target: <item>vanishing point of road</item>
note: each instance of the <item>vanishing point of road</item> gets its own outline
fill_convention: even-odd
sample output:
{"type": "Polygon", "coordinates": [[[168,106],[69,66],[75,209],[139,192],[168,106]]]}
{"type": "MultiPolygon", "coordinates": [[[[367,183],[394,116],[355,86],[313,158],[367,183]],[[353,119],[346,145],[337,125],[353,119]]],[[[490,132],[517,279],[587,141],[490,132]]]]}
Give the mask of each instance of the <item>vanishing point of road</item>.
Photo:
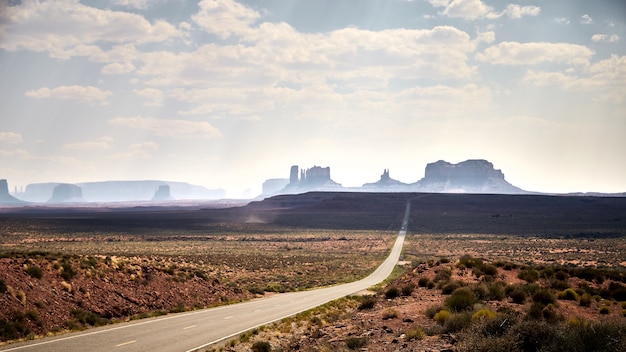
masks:
{"type": "Polygon", "coordinates": [[[188,352],[201,350],[209,346],[259,326],[273,322],[368,288],[386,279],[391,273],[399,259],[407,229],[411,203],[407,203],[406,209],[401,229],[389,256],[372,274],[361,280],[349,283],[307,291],[280,294],[267,298],[213,308],[181,313],[95,328],[82,332],[77,332],[3,346],[0,351],[45,351],[49,352],[104,351],[167,351],[188,352]]]}

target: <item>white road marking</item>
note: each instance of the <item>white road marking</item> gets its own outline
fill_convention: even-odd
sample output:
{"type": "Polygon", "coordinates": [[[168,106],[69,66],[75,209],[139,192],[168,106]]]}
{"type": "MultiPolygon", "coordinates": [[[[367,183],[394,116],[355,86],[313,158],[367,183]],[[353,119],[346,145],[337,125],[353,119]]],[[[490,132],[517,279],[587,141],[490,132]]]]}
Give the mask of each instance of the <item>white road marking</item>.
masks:
{"type": "Polygon", "coordinates": [[[115,346],[115,347],[119,347],[127,345],[138,342],[135,340],[132,341],[130,341],[116,345],[115,346]]]}
{"type": "Polygon", "coordinates": [[[196,325],[193,325],[185,327],[184,326],[183,330],[190,329],[196,327],[196,325]]]}
{"type": "Polygon", "coordinates": [[[230,319],[234,317],[232,316],[228,316],[223,319],[225,320],[230,319]]]}

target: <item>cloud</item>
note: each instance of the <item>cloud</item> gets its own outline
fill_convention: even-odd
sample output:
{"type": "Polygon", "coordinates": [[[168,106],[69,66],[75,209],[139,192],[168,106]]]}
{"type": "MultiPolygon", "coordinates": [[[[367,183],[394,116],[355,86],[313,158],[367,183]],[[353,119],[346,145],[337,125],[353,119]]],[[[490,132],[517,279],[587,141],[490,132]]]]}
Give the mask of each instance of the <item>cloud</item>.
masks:
{"type": "Polygon", "coordinates": [[[146,9],[148,6],[148,0],[113,0],[114,4],[124,6],[131,8],[140,9],[146,9]]]}
{"type": "Polygon", "coordinates": [[[252,24],[260,18],[260,13],[249,8],[234,1],[228,0],[204,0],[199,3],[200,11],[191,17],[194,22],[203,29],[210,33],[212,33],[223,39],[229,38],[231,36],[239,36],[250,32],[252,24]]]}
{"type": "Polygon", "coordinates": [[[101,72],[105,74],[122,74],[129,73],[135,70],[135,66],[132,63],[128,62],[119,63],[121,62],[114,62],[116,63],[111,63],[107,65],[102,68],[101,72]]]}
{"type": "Polygon", "coordinates": [[[461,18],[467,20],[475,20],[481,18],[495,19],[506,15],[510,18],[517,19],[527,16],[537,16],[541,12],[540,7],[536,6],[522,6],[515,4],[508,4],[504,10],[498,13],[494,11],[493,7],[486,5],[482,0],[426,0],[436,7],[445,7],[439,14],[453,18],[461,18]]]}
{"type": "Polygon", "coordinates": [[[475,56],[480,61],[487,62],[492,64],[509,65],[532,65],[546,62],[551,63],[582,64],[588,64],[590,59],[594,55],[594,51],[584,46],[575,44],[563,43],[529,42],[531,43],[506,42],[502,42],[483,51],[475,56]]]}
{"type": "Polygon", "coordinates": [[[211,138],[221,136],[221,132],[206,121],[194,121],[174,119],[160,119],[148,117],[138,117],[121,117],[110,119],[108,122],[109,124],[131,128],[146,130],[158,136],[171,137],[194,137],[211,138]]]}
{"type": "Polygon", "coordinates": [[[593,19],[587,14],[585,14],[581,16],[580,21],[581,24],[591,24],[593,23],[593,19]]]}
{"type": "Polygon", "coordinates": [[[570,20],[564,17],[559,17],[561,18],[554,18],[554,21],[559,24],[564,25],[566,25],[570,23],[570,20]]]}
{"type": "Polygon", "coordinates": [[[74,85],[70,86],[60,86],[52,89],[45,87],[35,90],[30,90],[25,93],[26,96],[34,98],[49,98],[63,100],[74,100],[92,103],[99,102],[105,102],[108,97],[112,95],[112,91],[104,91],[96,87],[90,86],[85,86],[74,85]]]}
{"type": "Polygon", "coordinates": [[[123,153],[114,154],[109,158],[112,159],[128,160],[137,159],[151,159],[155,152],[159,150],[159,146],[157,143],[150,141],[146,141],[144,142],[136,143],[129,146],[129,148],[123,153]]]}
{"type": "Polygon", "coordinates": [[[163,93],[161,90],[153,88],[146,88],[139,90],[132,90],[135,94],[143,98],[144,98],[144,106],[163,106],[163,93]]]}
{"type": "Polygon", "coordinates": [[[596,34],[591,37],[591,41],[598,42],[609,42],[613,43],[619,41],[619,36],[615,34],[611,35],[603,34],[596,34]]]}
{"type": "Polygon", "coordinates": [[[62,53],[66,50],[80,46],[103,42],[116,44],[123,43],[143,43],[162,42],[182,35],[179,30],[164,20],[156,20],[151,23],[141,16],[133,13],[98,9],[80,4],[77,0],[66,0],[64,1],[25,1],[17,6],[10,6],[7,10],[0,13],[1,31],[4,31],[3,39],[0,43],[0,48],[11,51],[24,49],[39,52],[49,52],[51,56],[64,58],[62,53]]]}
{"type": "Polygon", "coordinates": [[[75,150],[87,151],[102,150],[112,148],[111,143],[115,140],[109,136],[105,136],[92,141],[77,142],[73,143],[68,143],[62,146],[64,149],[75,150]]]}
{"type": "Polygon", "coordinates": [[[13,144],[17,144],[22,142],[22,138],[21,134],[16,133],[12,132],[0,132],[0,143],[13,144]]]}

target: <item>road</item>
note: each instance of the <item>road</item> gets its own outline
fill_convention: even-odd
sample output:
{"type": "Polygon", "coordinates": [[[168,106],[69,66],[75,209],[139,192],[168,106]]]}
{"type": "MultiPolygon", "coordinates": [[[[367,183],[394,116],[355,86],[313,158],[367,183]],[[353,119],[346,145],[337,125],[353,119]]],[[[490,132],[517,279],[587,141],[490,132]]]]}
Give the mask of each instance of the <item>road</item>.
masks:
{"type": "Polygon", "coordinates": [[[83,332],[77,332],[4,346],[0,351],[45,351],[49,352],[102,351],[169,351],[186,352],[197,351],[256,327],[270,323],[365,289],[382,281],[390,275],[399,259],[407,229],[410,207],[408,202],[402,226],[394,245],[388,257],[372,274],[361,280],[345,284],[308,291],[279,294],[268,298],[249,301],[237,304],[129,322],[91,329],[83,332]]]}

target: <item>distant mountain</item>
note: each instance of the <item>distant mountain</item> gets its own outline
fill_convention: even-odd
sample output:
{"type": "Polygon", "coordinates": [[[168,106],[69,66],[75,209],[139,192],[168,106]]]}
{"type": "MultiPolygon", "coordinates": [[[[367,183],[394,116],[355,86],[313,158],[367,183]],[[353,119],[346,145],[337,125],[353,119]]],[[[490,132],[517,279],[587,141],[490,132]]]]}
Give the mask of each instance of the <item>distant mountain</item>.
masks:
{"type": "Polygon", "coordinates": [[[332,180],[330,176],[330,167],[326,167],[314,166],[308,169],[300,169],[297,165],[291,166],[289,183],[278,193],[281,194],[287,194],[302,193],[312,191],[333,191],[342,190],[342,185],[332,180]]]}
{"type": "Polygon", "coordinates": [[[401,182],[390,177],[389,169],[385,169],[381,176],[379,181],[371,183],[367,183],[362,186],[362,189],[366,191],[377,192],[405,192],[409,190],[409,185],[401,182]]]}
{"type": "Polygon", "coordinates": [[[8,189],[8,183],[6,179],[0,179],[0,205],[19,205],[24,204],[26,203],[10,195],[8,189]]]}
{"type": "Polygon", "coordinates": [[[63,183],[54,187],[52,196],[47,202],[56,204],[61,203],[77,203],[84,202],[82,196],[82,192],[81,187],[73,184],[67,184],[63,183]]]}
{"type": "MultiPolygon", "coordinates": [[[[223,189],[210,190],[204,187],[181,182],[162,181],[154,180],[147,180],[143,181],[110,181],[79,183],[74,185],[80,187],[82,194],[82,199],[86,202],[113,202],[136,201],[149,201],[153,199],[160,186],[166,185],[170,187],[170,192],[171,198],[182,200],[211,199],[220,199],[225,198],[226,193],[223,189]]],[[[61,183],[37,183],[27,185],[25,191],[20,196],[21,199],[31,202],[47,202],[51,199],[54,189],[61,183]]]]}
{"type": "Polygon", "coordinates": [[[456,164],[452,164],[442,160],[432,163],[427,164],[425,172],[425,177],[412,185],[412,189],[419,192],[440,193],[482,193],[505,194],[521,194],[530,193],[512,185],[505,180],[504,175],[501,170],[494,169],[493,164],[485,160],[479,159],[477,160],[469,160],[456,164]]]}

